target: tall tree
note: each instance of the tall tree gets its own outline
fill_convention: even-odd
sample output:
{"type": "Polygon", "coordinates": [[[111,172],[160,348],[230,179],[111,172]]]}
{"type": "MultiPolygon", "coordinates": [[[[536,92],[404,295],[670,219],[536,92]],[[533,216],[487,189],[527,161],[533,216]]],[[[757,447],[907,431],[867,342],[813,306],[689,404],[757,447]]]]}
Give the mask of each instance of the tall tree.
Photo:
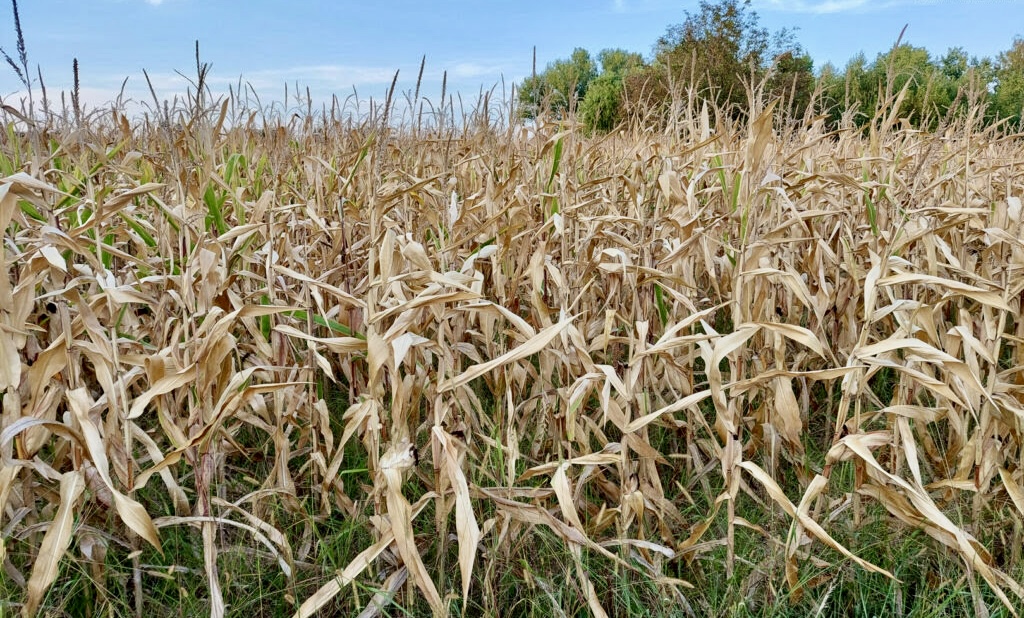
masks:
{"type": "Polygon", "coordinates": [[[783,109],[793,116],[802,116],[810,104],[815,86],[815,79],[813,71],[813,61],[809,54],[803,53],[798,49],[777,55],[770,69],[765,87],[767,95],[773,98],[777,97],[781,98],[783,109]]]}
{"type": "Polygon", "coordinates": [[[598,62],[600,63],[602,75],[617,75],[621,76],[644,67],[644,61],[641,54],[621,49],[605,49],[598,53],[598,62]]]}
{"type": "Polygon", "coordinates": [[[625,78],[643,69],[644,61],[640,54],[619,49],[604,49],[597,55],[601,66],[601,74],[592,81],[580,106],[580,115],[588,128],[604,132],[612,129],[620,123],[624,116],[624,100],[623,95],[625,78]]]}
{"type": "Polygon", "coordinates": [[[952,80],[960,80],[968,71],[970,64],[970,59],[963,47],[954,47],[949,49],[939,62],[939,65],[944,76],[952,80]]]}
{"type": "Polygon", "coordinates": [[[568,110],[573,110],[583,98],[592,80],[597,77],[597,66],[588,51],[582,48],[576,48],[568,59],[551,62],[542,73],[526,79],[520,87],[519,94],[522,113],[528,117],[534,117],[545,105],[559,117],[568,110]]]}
{"type": "Polygon", "coordinates": [[[951,104],[959,100],[957,113],[966,108],[967,98],[958,96],[962,89],[984,89],[988,79],[985,61],[969,58],[962,48],[952,48],[941,58],[933,59],[925,48],[917,47],[905,43],[879,55],[869,64],[863,54],[857,55],[848,62],[843,75],[823,71],[819,79],[833,122],[837,122],[842,115],[852,109],[856,109],[855,122],[862,126],[875,117],[881,106],[894,104],[902,91],[895,118],[904,119],[917,127],[934,128],[949,113],[951,104]]]}
{"type": "Polygon", "coordinates": [[[1009,118],[1012,123],[1020,125],[1024,116],[1024,38],[1014,38],[1013,44],[1010,49],[1001,53],[997,59],[995,75],[995,87],[992,103],[993,110],[998,118],[1009,118]]]}
{"type": "Polygon", "coordinates": [[[698,13],[687,13],[684,23],[669,27],[666,33],[658,41],[655,48],[656,60],[667,68],[676,83],[697,89],[705,96],[722,105],[746,107],[746,83],[761,79],[774,58],[788,51],[794,52],[793,57],[801,56],[790,32],[784,30],[772,35],[767,29],[760,27],[758,15],[751,7],[750,0],[720,0],[714,3],[701,0],[698,13]]]}

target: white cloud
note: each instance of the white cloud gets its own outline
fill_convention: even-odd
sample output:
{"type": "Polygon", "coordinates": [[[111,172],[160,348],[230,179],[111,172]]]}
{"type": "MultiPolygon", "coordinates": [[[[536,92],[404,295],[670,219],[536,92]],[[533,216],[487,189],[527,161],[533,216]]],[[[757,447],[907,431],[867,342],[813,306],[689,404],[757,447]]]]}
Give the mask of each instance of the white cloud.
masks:
{"type": "MultiPolygon", "coordinates": [[[[206,83],[214,94],[225,94],[229,87],[250,87],[262,95],[276,92],[287,84],[293,88],[297,82],[302,88],[307,86],[316,91],[348,91],[354,86],[389,85],[394,76],[395,68],[341,65],[305,65],[292,67],[261,69],[245,71],[240,75],[220,72],[215,68],[206,83]]],[[[159,99],[172,98],[176,95],[183,96],[195,80],[195,76],[187,71],[177,72],[150,72],[148,76],[153,89],[159,99]]],[[[143,74],[132,74],[126,90],[134,96],[141,95],[147,102],[153,99],[143,74]]],[[[124,78],[111,75],[91,78],[92,84],[102,86],[108,91],[116,92],[115,85],[119,87],[124,78]]],[[[401,67],[403,76],[413,69],[401,67]]]]}
{"type": "Polygon", "coordinates": [[[678,11],[680,2],[677,0],[613,0],[610,4],[610,10],[615,13],[622,14],[639,14],[655,12],[674,11],[678,11]]]}
{"type": "Polygon", "coordinates": [[[794,0],[758,0],[754,5],[759,9],[775,10],[789,12],[820,14],[832,14],[846,12],[879,10],[905,4],[931,4],[931,0],[794,0]]]}
{"type": "MultiPolygon", "coordinates": [[[[226,96],[230,86],[237,96],[254,103],[251,97],[254,91],[263,105],[281,104],[286,86],[289,97],[288,106],[295,106],[296,84],[303,99],[307,87],[315,102],[330,102],[333,94],[348,102],[355,88],[360,101],[351,101],[359,109],[371,97],[378,101],[394,78],[396,69],[400,69],[398,93],[412,92],[419,69],[419,62],[397,66],[318,64],[247,70],[240,75],[216,70],[208,77],[207,84],[214,97],[226,96]]],[[[131,115],[153,109],[153,91],[158,101],[183,102],[196,77],[189,71],[183,70],[181,74],[171,71],[148,71],[149,85],[141,72],[131,72],[126,83],[124,74],[90,75],[80,92],[80,102],[85,109],[109,109],[111,103],[120,98],[131,115]]],[[[503,73],[508,84],[513,81],[509,65],[493,59],[451,59],[428,67],[423,75],[421,94],[440,92],[442,76],[447,69],[449,94],[460,90],[470,100],[474,100],[481,85],[486,89],[500,81],[503,73]]],[[[60,109],[60,91],[69,92],[71,84],[56,82],[47,84],[52,108],[60,109]]],[[[0,93],[0,97],[17,108],[24,93],[0,93]]],[[[70,106],[70,96],[65,94],[66,105],[70,106]]]]}
{"type": "MultiPolygon", "coordinates": [[[[339,89],[349,89],[354,84],[379,84],[390,83],[394,76],[395,68],[370,66],[332,65],[308,65],[282,68],[265,69],[243,72],[241,81],[257,89],[266,88],[275,88],[287,83],[339,89]]],[[[223,85],[234,84],[239,81],[237,77],[213,76],[210,81],[211,85],[223,85]]]]}
{"type": "Polygon", "coordinates": [[[452,76],[460,78],[473,78],[497,75],[502,72],[502,67],[497,65],[489,65],[473,62],[461,62],[454,65],[450,72],[452,76]]]}
{"type": "Polygon", "coordinates": [[[151,5],[154,6],[158,6],[162,4],[164,0],[145,0],[146,3],[151,5]]]}

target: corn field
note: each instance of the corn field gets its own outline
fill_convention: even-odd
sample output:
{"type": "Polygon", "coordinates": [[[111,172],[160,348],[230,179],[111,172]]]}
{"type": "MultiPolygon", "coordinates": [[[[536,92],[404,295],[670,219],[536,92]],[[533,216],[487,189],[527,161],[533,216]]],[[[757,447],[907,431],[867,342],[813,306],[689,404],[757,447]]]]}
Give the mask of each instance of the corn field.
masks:
{"type": "Polygon", "coordinates": [[[752,105],[744,121],[692,99],[676,108],[666,129],[639,126],[592,137],[569,120],[523,125],[481,105],[460,119],[445,109],[429,124],[374,115],[261,116],[229,102],[132,118],[110,110],[28,129],[7,109],[0,163],[0,223],[4,236],[0,281],[0,553],[6,590],[17,592],[0,610],[51,616],[61,582],[85,576],[98,603],[118,589],[125,612],[159,615],[145,591],[165,579],[189,590],[214,618],[230,614],[239,592],[222,563],[232,552],[269,562],[285,581],[286,604],[293,616],[379,614],[385,597],[419,615],[511,615],[501,578],[514,571],[542,598],[555,582],[571,591],[583,613],[619,615],[593,565],[648,583],[681,615],[705,615],[693,591],[711,577],[737,581],[759,599],[820,594],[849,567],[897,580],[890,566],[864,558],[851,533],[877,519],[894,534],[922,532],[928,552],[958,559],[979,605],[1015,614],[1022,601],[1024,385],[1024,238],[1021,234],[1024,152],[1020,136],[981,127],[977,109],[928,133],[909,129],[884,108],[866,131],[826,127],[824,118],[784,119],[771,106],[752,105]],[[324,564],[318,530],[339,519],[361,532],[341,564],[324,564]],[[193,539],[198,569],[176,569],[164,546],[169,535],[193,539]],[[564,582],[527,567],[535,548],[554,544],[564,582]]]}

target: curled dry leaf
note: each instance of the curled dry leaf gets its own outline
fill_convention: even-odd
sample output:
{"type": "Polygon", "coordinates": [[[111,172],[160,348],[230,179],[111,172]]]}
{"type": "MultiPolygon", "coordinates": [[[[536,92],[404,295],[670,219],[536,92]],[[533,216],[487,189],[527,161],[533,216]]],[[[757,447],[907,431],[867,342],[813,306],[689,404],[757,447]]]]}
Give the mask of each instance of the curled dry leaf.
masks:
{"type": "Polygon", "coordinates": [[[60,504],[54,519],[50,522],[39,549],[28,584],[28,595],[22,614],[27,617],[34,616],[47,590],[57,577],[59,565],[70,545],[78,500],[86,485],[81,472],[76,470],[62,474],[60,486],[60,504]]]}
{"type": "Polygon", "coordinates": [[[106,453],[106,446],[98,428],[93,422],[89,414],[92,402],[84,387],[66,393],[68,403],[81,430],[87,452],[102,480],[113,496],[115,510],[124,523],[141,537],[155,547],[158,551],[162,551],[159,536],[148,513],[143,506],[117,489],[114,485],[110,476],[108,459],[106,453]]]}

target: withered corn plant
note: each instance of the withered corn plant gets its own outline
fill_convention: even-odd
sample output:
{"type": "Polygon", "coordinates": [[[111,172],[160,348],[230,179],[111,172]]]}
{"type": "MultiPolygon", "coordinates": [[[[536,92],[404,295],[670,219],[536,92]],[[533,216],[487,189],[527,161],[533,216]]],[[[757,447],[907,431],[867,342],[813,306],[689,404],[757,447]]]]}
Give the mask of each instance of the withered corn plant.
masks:
{"type": "Polygon", "coordinates": [[[682,613],[704,613],[691,586],[718,576],[792,601],[842,575],[844,564],[895,577],[846,541],[871,513],[892,530],[921,530],[933,539],[931,552],[950,552],[1012,612],[1024,599],[1019,574],[1024,485],[1024,360],[1022,204],[1024,153],[1019,137],[980,127],[977,107],[928,134],[905,128],[887,103],[866,130],[830,129],[816,116],[794,122],[755,102],[743,122],[694,98],[681,99],[669,121],[591,137],[566,120],[524,127],[485,101],[460,116],[450,102],[401,118],[392,102],[357,120],[337,106],[301,117],[264,114],[231,97],[203,107],[197,97],[134,119],[114,110],[40,124],[35,140],[18,117],[6,115],[0,158],[0,397],[0,559],[23,616],[57,603],[46,592],[72,570],[86,572],[100,599],[114,583],[131,593],[131,611],[147,612],[149,579],[175,577],[202,599],[211,616],[224,616],[239,593],[218,569],[226,551],[272,558],[286,579],[291,612],[304,618],[320,611],[379,613],[385,601],[432,613],[505,614],[510,600],[501,580],[510,573],[538,597],[560,585],[596,616],[611,612],[597,561],[625,578],[643,578],[682,613]],[[339,518],[366,532],[336,573],[323,563],[317,530],[339,518]],[[175,571],[160,558],[161,542],[171,534],[195,535],[200,569],[175,571]],[[534,547],[553,538],[563,559],[562,582],[531,568],[534,547]],[[736,540],[740,534],[764,538],[758,555],[736,540]],[[112,582],[111,563],[128,564],[129,581],[112,582]]]}

